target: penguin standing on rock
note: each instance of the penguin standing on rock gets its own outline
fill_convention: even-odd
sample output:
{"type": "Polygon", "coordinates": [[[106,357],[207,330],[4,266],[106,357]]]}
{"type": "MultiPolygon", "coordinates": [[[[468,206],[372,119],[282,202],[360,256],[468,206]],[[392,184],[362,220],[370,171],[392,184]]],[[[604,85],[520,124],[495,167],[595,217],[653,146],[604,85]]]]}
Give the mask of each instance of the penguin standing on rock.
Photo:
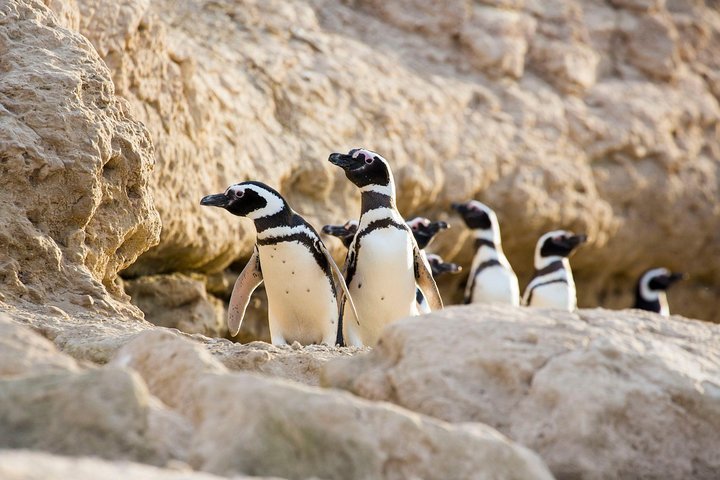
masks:
{"type": "Polygon", "coordinates": [[[575,235],[571,232],[562,230],[548,232],[541,236],[537,243],[534,258],[535,273],[526,288],[523,295],[523,304],[528,306],[554,308],[574,311],[577,307],[576,289],[568,258],[576,248],[587,240],[587,235],[575,235]]]}
{"type": "Polygon", "coordinates": [[[674,283],[685,278],[685,274],[670,271],[664,268],[655,268],[646,271],[642,274],[637,283],[634,308],[655,312],[663,316],[670,316],[669,307],[666,296],[666,290],[674,283]]]}
{"type": "MultiPolygon", "coordinates": [[[[462,270],[458,264],[444,262],[440,256],[435,254],[427,254],[424,249],[431,241],[437,233],[449,227],[447,223],[442,221],[431,222],[429,219],[422,217],[417,217],[405,223],[407,223],[411,230],[418,246],[421,250],[421,254],[429,267],[434,278],[446,273],[456,273],[462,270]]],[[[343,225],[326,225],[322,228],[322,232],[339,238],[345,247],[348,249],[356,233],[358,226],[358,222],[354,220],[349,220],[343,225]]],[[[430,313],[431,309],[419,286],[416,290],[416,300],[419,313],[430,313]]]]}
{"type": "Polygon", "coordinates": [[[409,228],[396,208],[396,195],[394,179],[387,161],[377,153],[363,149],[353,149],[348,154],[334,153],[329,156],[329,161],[344,170],[346,177],[361,189],[361,215],[357,231],[349,248],[345,269],[348,287],[363,321],[359,323],[346,317],[343,330],[345,341],[352,346],[374,346],[378,341],[385,326],[404,317],[418,314],[416,302],[416,283],[433,309],[442,309],[442,301],[431,273],[409,228]]]}
{"type": "Polygon", "coordinates": [[[471,200],[465,203],[453,203],[452,208],[460,214],[467,226],[473,233],[476,251],[466,286],[464,298],[465,303],[498,303],[519,306],[520,294],[518,279],[502,249],[499,224],[495,212],[485,204],[475,200],[471,200]]]}
{"type": "MultiPolygon", "coordinates": [[[[200,205],[220,207],[235,215],[248,217],[253,220],[257,231],[257,239],[252,256],[235,283],[231,297],[228,312],[228,327],[232,336],[238,333],[252,292],[264,281],[268,299],[268,316],[272,344],[278,345],[297,342],[303,344],[323,343],[334,346],[339,339],[339,326],[342,320],[344,301],[348,302],[354,312],[354,307],[342,275],[314,228],[292,209],[278,192],[263,183],[250,181],[232,185],[223,193],[204,196],[200,205]],[[333,277],[334,273],[337,277],[337,285],[333,277]]],[[[358,321],[355,313],[352,321],[358,321]]]]}

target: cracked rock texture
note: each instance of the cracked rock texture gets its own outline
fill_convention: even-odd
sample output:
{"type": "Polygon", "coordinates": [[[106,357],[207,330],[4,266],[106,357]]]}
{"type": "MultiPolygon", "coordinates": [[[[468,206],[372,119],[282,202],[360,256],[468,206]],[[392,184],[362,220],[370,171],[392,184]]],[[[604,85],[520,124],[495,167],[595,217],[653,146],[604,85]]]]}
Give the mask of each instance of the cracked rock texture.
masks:
{"type": "Polygon", "coordinates": [[[140,312],[129,305],[123,292],[115,283],[117,272],[133,263],[139,255],[159,241],[160,222],[148,184],[154,162],[152,142],[148,130],[128,113],[128,102],[115,96],[111,74],[89,41],[77,32],[63,26],[63,21],[73,26],[73,5],[57,1],[51,2],[61,16],[57,17],[40,2],[19,0],[1,3],[0,9],[0,170],[0,304],[41,310],[43,314],[83,311],[140,318],[140,312]]]}
{"type": "MultiPolygon", "coordinates": [[[[632,304],[632,289],[639,272],[656,265],[690,273],[691,278],[670,290],[672,310],[690,317],[720,321],[716,300],[720,292],[720,212],[718,172],[720,153],[720,13],[715,4],[699,1],[533,1],[401,0],[396,2],[309,0],[292,2],[239,0],[177,2],[134,0],[77,0],[79,31],[90,40],[111,70],[117,94],[128,100],[135,115],[147,125],[156,148],[157,166],[150,185],[164,226],[159,244],[126,270],[125,276],[191,271],[213,273],[248,257],[254,233],[251,224],[219,209],[199,208],[200,197],[250,177],[274,185],[316,226],[341,222],[358,214],[358,193],[326,160],[329,152],[361,145],[380,151],[392,162],[398,183],[400,210],[407,216],[444,217],[451,201],[478,198],[498,210],[508,256],[524,284],[531,272],[534,242],[546,230],[566,228],[587,233],[591,241],[574,258],[580,306],[626,307],[632,304]]],[[[449,218],[456,227],[434,246],[447,259],[469,265],[471,247],[457,218],[449,218]]],[[[446,300],[458,300],[460,276],[442,280],[446,300]]]]}
{"type": "Polygon", "coordinates": [[[329,363],[324,370],[323,385],[349,390],[359,396],[378,401],[386,401],[450,422],[484,422],[539,453],[558,478],[621,478],[712,479],[720,476],[720,451],[707,446],[720,444],[720,330],[716,325],[636,311],[620,313],[603,310],[581,310],[577,314],[539,309],[453,307],[420,319],[404,320],[387,328],[381,342],[371,353],[329,363]]]}
{"type": "Polygon", "coordinates": [[[348,479],[383,478],[395,479],[408,478],[481,478],[548,479],[552,477],[540,459],[528,450],[512,443],[494,430],[482,424],[452,425],[385,404],[365,401],[343,392],[319,389],[243,373],[230,373],[201,346],[165,332],[156,331],[143,334],[120,350],[111,365],[132,368],[143,377],[151,393],[190,422],[194,426],[188,462],[197,469],[223,475],[242,473],[298,478],[310,477],[348,479]]]}

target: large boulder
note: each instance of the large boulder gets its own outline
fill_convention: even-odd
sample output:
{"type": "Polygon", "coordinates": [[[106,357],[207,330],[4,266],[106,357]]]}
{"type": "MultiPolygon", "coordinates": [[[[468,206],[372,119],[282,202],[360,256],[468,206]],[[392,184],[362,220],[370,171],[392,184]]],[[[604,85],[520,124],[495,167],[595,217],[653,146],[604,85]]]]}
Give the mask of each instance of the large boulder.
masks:
{"type": "Polygon", "coordinates": [[[398,322],[387,328],[381,341],[371,353],[327,363],[323,378],[323,385],[343,388],[368,399],[392,402],[409,409],[451,422],[484,422],[538,452],[558,478],[619,478],[712,479],[720,477],[720,439],[720,326],[685,319],[631,311],[621,313],[602,310],[581,310],[574,314],[547,309],[453,307],[426,317],[398,322]]]}
{"type": "Polygon", "coordinates": [[[127,102],[115,96],[110,72],[88,40],[77,32],[63,26],[63,22],[72,24],[75,13],[72,5],[57,1],[50,2],[61,14],[60,18],[38,0],[14,0],[0,4],[0,189],[0,304],[4,310],[10,305],[39,311],[45,315],[56,313],[58,308],[65,312],[86,311],[139,318],[142,314],[130,305],[121,289],[115,283],[118,271],[131,265],[139,255],[158,241],[161,223],[147,185],[154,162],[152,142],[148,130],[129,115],[127,102]]]}
{"type": "Polygon", "coordinates": [[[273,380],[243,373],[230,373],[201,346],[165,332],[156,331],[143,334],[120,350],[111,367],[133,368],[143,377],[150,391],[173,410],[183,415],[195,428],[188,462],[195,468],[221,475],[247,474],[272,475],[296,479],[312,477],[346,479],[383,478],[477,478],[542,479],[551,477],[542,462],[530,451],[514,444],[491,428],[481,424],[451,425],[386,404],[365,401],[343,392],[323,390],[280,380],[273,380]]]}
{"type": "MultiPolygon", "coordinates": [[[[720,12],[703,2],[581,1],[561,0],[554,2],[427,0],[332,2],[324,0],[212,1],[78,0],[79,29],[93,44],[111,70],[117,93],[128,100],[135,115],[147,125],[156,147],[158,166],[150,184],[164,225],[160,243],[124,272],[126,276],[190,270],[212,273],[249,256],[254,233],[249,221],[197,205],[202,195],[224,189],[230,183],[251,178],[274,185],[316,226],[358,216],[358,191],[325,161],[329,152],[362,145],[383,153],[394,165],[402,214],[444,217],[451,201],[479,198],[498,210],[509,258],[524,282],[531,273],[533,244],[542,232],[561,227],[589,233],[590,241],[574,258],[580,305],[630,306],[634,280],[643,269],[660,264],[692,275],[670,292],[672,309],[690,317],[720,320],[714,301],[720,292],[720,214],[718,178],[720,99],[720,12]]],[[[457,218],[450,217],[455,227],[435,248],[450,258],[469,265],[471,246],[457,218]]],[[[458,276],[442,280],[447,301],[458,300],[458,276]]]]}

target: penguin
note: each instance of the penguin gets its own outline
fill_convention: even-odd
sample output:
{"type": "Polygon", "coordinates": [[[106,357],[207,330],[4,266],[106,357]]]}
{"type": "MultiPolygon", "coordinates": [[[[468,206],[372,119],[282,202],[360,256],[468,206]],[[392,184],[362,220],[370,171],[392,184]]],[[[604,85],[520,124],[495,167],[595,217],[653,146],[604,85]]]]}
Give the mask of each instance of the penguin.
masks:
{"type": "Polygon", "coordinates": [[[343,225],[326,225],[321,229],[322,233],[328,234],[333,236],[339,238],[345,247],[345,248],[349,248],[357,231],[359,223],[355,220],[349,220],[343,225]]]}
{"type": "MultiPolygon", "coordinates": [[[[248,181],[229,186],[224,193],[209,195],[202,198],[200,205],[224,208],[233,215],[248,217],[254,221],[257,233],[253,254],[234,285],[228,311],[228,329],[233,336],[238,333],[252,292],[264,281],[268,300],[268,317],[272,344],[279,345],[297,342],[304,345],[318,343],[334,345],[340,340],[340,327],[345,300],[355,310],[342,274],[314,228],[292,209],[278,192],[267,185],[257,181],[248,181]]],[[[359,317],[354,313],[354,321],[359,321],[359,317]]]]}
{"type": "MultiPolygon", "coordinates": [[[[416,217],[406,223],[410,228],[422,255],[431,271],[434,278],[443,273],[456,273],[461,271],[461,267],[453,263],[446,263],[437,255],[432,255],[433,259],[430,262],[431,254],[426,254],[425,249],[437,233],[450,227],[447,223],[442,221],[431,222],[429,219],[422,217],[416,217]]],[[[343,225],[326,225],[322,228],[322,232],[336,237],[340,239],[345,247],[348,248],[352,242],[358,226],[358,222],[354,220],[350,220],[343,225]]],[[[431,312],[430,308],[421,290],[418,286],[416,289],[416,300],[419,313],[423,314],[431,312]]]]}
{"type": "MultiPolygon", "coordinates": [[[[420,251],[421,256],[429,269],[433,271],[425,249],[430,243],[437,233],[450,227],[446,222],[442,221],[431,222],[429,219],[422,217],[416,217],[406,222],[411,231],[420,251]]],[[[419,314],[426,314],[432,311],[421,289],[417,286],[416,291],[416,301],[419,314]]],[[[433,279],[435,277],[433,272],[433,279]]]]}
{"type": "Polygon", "coordinates": [[[396,208],[396,193],[394,180],[388,161],[375,152],[363,149],[352,149],[347,154],[334,153],[329,156],[329,161],[342,169],[349,180],[361,189],[361,214],[357,231],[349,247],[345,269],[348,288],[363,322],[345,321],[343,332],[346,342],[354,346],[372,346],[376,345],[385,326],[404,317],[419,314],[416,302],[416,283],[422,291],[432,309],[442,309],[442,301],[433,277],[408,226],[396,208]]]}
{"type": "Polygon", "coordinates": [[[633,308],[656,312],[663,316],[670,316],[669,308],[666,296],[666,290],[674,283],[685,278],[685,274],[670,271],[664,268],[654,268],[646,271],[641,275],[637,283],[635,293],[635,303],[633,308]]]}
{"type": "Polygon", "coordinates": [[[447,273],[454,274],[462,271],[462,267],[454,263],[445,262],[439,255],[435,254],[427,254],[427,259],[431,269],[434,278],[436,278],[447,273]]]}
{"type": "Polygon", "coordinates": [[[587,241],[587,235],[575,235],[571,232],[562,230],[547,232],[540,237],[536,245],[534,260],[535,273],[523,293],[523,304],[527,306],[557,308],[573,312],[577,307],[576,290],[573,277],[568,258],[578,246],[587,241]]]}
{"type": "Polygon", "coordinates": [[[502,249],[499,223],[496,214],[490,207],[476,200],[471,200],[464,203],[454,203],[450,206],[460,215],[467,226],[473,232],[475,253],[464,293],[464,303],[492,303],[519,306],[520,300],[520,290],[517,276],[511,266],[502,249]]]}

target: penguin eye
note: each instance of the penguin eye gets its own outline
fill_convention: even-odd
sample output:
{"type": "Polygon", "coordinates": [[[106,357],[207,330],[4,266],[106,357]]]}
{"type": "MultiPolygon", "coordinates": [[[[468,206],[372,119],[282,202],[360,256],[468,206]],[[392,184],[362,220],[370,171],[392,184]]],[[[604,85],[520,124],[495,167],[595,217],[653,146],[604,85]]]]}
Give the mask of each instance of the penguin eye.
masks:
{"type": "Polygon", "coordinates": [[[365,163],[368,164],[368,165],[373,163],[374,159],[374,158],[369,157],[365,157],[365,163]]]}
{"type": "Polygon", "coordinates": [[[240,191],[236,191],[235,194],[236,198],[242,198],[244,194],[244,191],[242,190],[238,190],[240,191]]]}

